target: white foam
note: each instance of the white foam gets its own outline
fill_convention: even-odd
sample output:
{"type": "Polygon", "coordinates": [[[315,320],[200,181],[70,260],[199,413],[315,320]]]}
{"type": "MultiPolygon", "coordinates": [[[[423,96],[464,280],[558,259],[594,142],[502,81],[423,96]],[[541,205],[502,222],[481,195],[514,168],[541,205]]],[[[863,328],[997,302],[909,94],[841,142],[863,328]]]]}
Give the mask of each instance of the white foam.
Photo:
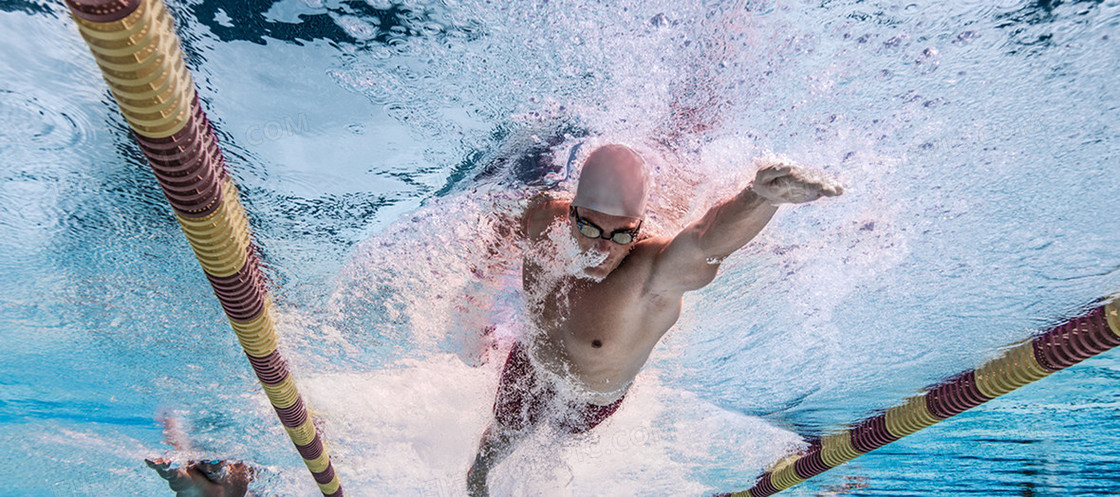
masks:
{"type": "Polygon", "coordinates": [[[585,270],[598,266],[607,260],[609,253],[600,252],[593,248],[586,251],[582,250],[571,233],[567,219],[552,224],[546,233],[546,238],[550,244],[538,248],[534,252],[543,256],[542,267],[549,277],[553,279],[559,279],[566,276],[572,276],[600,281],[603,277],[595,277],[587,274],[585,270]]]}
{"type": "MultiPolygon", "coordinates": [[[[665,387],[654,374],[642,374],[616,414],[584,436],[561,434],[546,426],[536,432],[490,474],[492,495],[585,495],[612,496],[697,494],[712,490],[703,474],[722,470],[742,474],[745,482],[757,475],[763,466],[799,442],[798,436],[757,419],[725,411],[698,399],[694,394],[665,387]]],[[[306,397],[321,418],[339,472],[349,492],[358,495],[414,495],[465,496],[465,476],[480,437],[489,420],[501,360],[480,368],[470,368],[451,355],[434,355],[424,359],[403,361],[395,367],[367,373],[324,375],[300,379],[306,397]]]]}

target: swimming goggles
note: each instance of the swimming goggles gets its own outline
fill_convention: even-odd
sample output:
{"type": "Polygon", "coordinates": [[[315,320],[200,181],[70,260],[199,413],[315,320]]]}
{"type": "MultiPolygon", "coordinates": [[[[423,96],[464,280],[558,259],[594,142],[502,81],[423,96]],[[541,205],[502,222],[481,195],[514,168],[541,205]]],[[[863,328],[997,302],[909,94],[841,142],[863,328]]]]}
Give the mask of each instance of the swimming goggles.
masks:
{"type": "Polygon", "coordinates": [[[621,245],[627,245],[633,242],[637,235],[641,227],[641,221],[636,228],[625,228],[613,231],[608,235],[604,234],[604,230],[600,227],[589,220],[579,215],[576,206],[570,206],[570,216],[574,218],[578,230],[583,236],[594,239],[606,239],[621,245]]]}

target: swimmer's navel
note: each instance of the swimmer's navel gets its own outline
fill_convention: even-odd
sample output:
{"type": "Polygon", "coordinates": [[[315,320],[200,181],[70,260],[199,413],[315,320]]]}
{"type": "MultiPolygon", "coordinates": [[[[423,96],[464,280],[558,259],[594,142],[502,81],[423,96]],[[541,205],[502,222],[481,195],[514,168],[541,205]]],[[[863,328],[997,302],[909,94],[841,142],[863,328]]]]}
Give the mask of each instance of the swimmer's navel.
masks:
{"type": "Polygon", "coordinates": [[[600,348],[602,347],[602,343],[600,340],[596,339],[597,340],[593,340],[592,345],[595,348],[600,348]]]}

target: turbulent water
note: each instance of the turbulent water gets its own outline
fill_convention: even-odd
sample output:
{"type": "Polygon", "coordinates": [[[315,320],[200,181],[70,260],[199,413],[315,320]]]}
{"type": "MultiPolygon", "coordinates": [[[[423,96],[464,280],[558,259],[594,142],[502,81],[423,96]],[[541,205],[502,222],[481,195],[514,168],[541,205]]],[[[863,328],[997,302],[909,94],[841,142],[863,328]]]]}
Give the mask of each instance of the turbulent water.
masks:
{"type": "MultiPolygon", "coordinates": [[[[1120,117],[1120,3],[1113,1],[882,2],[368,1],[295,0],[170,2],[195,81],[244,196],[267,267],[287,355],[324,432],[350,495],[463,495],[463,477],[487,421],[504,349],[526,331],[518,242],[495,234],[537,191],[571,194],[573,165],[598,143],[625,142],[644,153],[655,178],[646,230],[669,236],[751,181],[757,157],[778,153],[841,180],[845,196],[782,210],[757,240],[725,262],[714,284],[688,297],[681,320],[657,348],[616,416],[584,438],[563,439],[543,430],[493,474],[496,495],[694,495],[747,488],[766,466],[810,437],[851,422],[998,354],[1000,349],[1102,302],[1120,289],[1120,117]]],[[[245,458],[263,469],[259,489],[283,495],[313,495],[313,482],[280,429],[62,2],[0,0],[0,412],[0,495],[164,495],[166,488],[141,461],[153,456],[245,458]],[[163,442],[157,416],[179,418],[194,448],[176,452],[163,442]]],[[[1105,495],[1117,490],[1117,357],[1111,352],[875,452],[791,491],[792,495],[1105,495]]]]}

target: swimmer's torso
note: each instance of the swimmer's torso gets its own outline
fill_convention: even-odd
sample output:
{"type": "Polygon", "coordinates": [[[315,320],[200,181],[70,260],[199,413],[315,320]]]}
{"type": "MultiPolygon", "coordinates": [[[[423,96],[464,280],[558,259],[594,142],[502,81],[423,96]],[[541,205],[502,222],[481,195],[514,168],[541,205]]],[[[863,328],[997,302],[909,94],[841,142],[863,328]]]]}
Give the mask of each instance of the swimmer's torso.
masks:
{"type": "MultiPolygon", "coordinates": [[[[606,405],[621,397],[646,361],[657,342],[679,317],[681,304],[680,295],[653,295],[646,290],[653,259],[659,247],[656,242],[639,242],[620,265],[600,282],[569,276],[557,278],[542,267],[539,261],[552,255],[539,253],[552,248],[546,243],[531,244],[523,262],[523,284],[529,299],[528,311],[533,322],[529,349],[537,366],[574,385],[590,402],[606,405]]],[[[530,222],[527,226],[531,240],[549,227],[530,222]]]]}

